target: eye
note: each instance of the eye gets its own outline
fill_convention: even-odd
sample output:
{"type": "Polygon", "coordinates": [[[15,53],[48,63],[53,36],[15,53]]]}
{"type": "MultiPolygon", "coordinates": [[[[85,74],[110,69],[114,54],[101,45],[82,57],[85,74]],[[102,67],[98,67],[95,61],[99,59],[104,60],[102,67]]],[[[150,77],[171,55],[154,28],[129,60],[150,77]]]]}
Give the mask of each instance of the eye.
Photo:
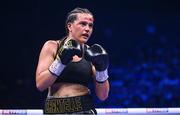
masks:
{"type": "Polygon", "coordinates": [[[89,24],[89,28],[90,26],[92,29],[93,25],[94,24],[89,24]]]}
{"type": "Polygon", "coordinates": [[[86,26],[88,24],[86,22],[82,22],[80,23],[82,26],[86,26]]]}

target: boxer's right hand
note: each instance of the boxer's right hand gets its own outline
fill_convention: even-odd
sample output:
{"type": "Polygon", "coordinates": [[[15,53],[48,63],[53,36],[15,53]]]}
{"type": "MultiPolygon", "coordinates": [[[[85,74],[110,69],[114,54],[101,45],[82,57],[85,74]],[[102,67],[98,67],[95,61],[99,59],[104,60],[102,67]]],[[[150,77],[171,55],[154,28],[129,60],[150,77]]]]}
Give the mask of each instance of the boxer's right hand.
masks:
{"type": "Polygon", "coordinates": [[[74,55],[76,55],[80,57],[82,57],[82,46],[76,41],[72,39],[71,39],[67,41],[60,47],[60,48],[57,53],[57,58],[59,58],[61,60],[62,64],[67,65],[72,59],[74,55]]]}
{"type": "Polygon", "coordinates": [[[72,61],[74,55],[77,55],[78,57],[82,57],[82,46],[76,41],[72,39],[65,41],[64,44],[62,44],[57,53],[56,57],[54,61],[49,68],[49,70],[53,75],[58,76],[60,75],[63,70],[70,61],[72,61]]]}

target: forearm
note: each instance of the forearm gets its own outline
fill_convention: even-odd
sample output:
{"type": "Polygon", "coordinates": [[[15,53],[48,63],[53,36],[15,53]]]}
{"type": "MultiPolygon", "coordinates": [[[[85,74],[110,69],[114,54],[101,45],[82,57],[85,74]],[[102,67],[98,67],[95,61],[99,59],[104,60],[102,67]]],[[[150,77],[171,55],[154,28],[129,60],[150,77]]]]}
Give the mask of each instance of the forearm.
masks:
{"type": "Polygon", "coordinates": [[[109,83],[109,81],[107,80],[103,83],[99,83],[95,81],[95,86],[96,90],[95,88],[96,94],[97,95],[99,99],[103,101],[107,99],[109,94],[109,88],[110,90],[109,86],[110,88],[109,83]]]}
{"type": "Polygon", "coordinates": [[[54,83],[57,77],[53,75],[48,71],[50,70],[46,70],[36,75],[36,86],[40,91],[44,91],[46,89],[54,83]]]}
{"type": "Polygon", "coordinates": [[[94,76],[95,87],[96,95],[97,95],[99,99],[103,101],[103,100],[107,99],[109,92],[109,86],[108,77],[109,79],[108,70],[109,61],[108,59],[108,55],[104,48],[98,44],[95,44],[85,50],[84,56],[86,60],[90,61],[91,63],[92,61],[92,68],[94,76]]]}

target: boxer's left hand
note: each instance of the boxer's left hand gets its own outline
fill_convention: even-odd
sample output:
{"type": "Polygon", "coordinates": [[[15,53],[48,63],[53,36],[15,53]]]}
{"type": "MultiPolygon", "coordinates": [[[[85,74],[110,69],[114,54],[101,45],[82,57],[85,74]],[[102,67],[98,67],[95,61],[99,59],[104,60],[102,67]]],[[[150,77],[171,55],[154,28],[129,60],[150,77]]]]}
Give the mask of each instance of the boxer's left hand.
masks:
{"type": "Polygon", "coordinates": [[[105,82],[108,78],[109,77],[108,75],[108,71],[107,71],[109,64],[109,60],[108,55],[104,48],[100,45],[99,44],[95,44],[90,47],[86,49],[88,50],[85,51],[85,59],[92,62],[92,63],[95,67],[96,69],[96,81],[100,83],[101,83],[105,82]]]}

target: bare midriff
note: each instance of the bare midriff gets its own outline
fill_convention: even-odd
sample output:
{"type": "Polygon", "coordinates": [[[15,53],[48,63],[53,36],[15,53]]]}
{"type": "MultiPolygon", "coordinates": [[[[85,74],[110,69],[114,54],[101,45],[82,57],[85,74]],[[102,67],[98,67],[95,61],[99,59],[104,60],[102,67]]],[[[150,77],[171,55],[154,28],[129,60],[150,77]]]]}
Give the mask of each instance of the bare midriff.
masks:
{"type": "Polygon", "coordinates": [[[62,83],[57,83],[53,85],[49,88],[49,96],[58,97],[68,97],[79,96],[84,95],[89,93],[89,89],[85,86],[78,84],[68,83],[64,83],[64,82],[62,83]]]}

